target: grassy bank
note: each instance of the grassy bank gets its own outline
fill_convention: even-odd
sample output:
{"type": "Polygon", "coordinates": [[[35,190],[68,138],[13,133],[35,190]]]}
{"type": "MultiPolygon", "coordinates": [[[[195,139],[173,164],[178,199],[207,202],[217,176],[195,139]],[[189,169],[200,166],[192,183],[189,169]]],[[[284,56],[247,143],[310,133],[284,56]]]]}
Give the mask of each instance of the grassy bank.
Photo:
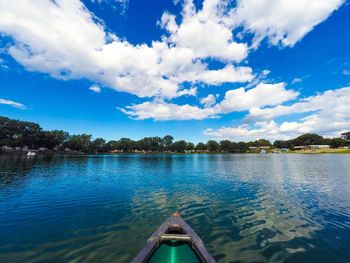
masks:
{"type": "Polygon", "coordinates": [[[290,151],[290,153],[294,153],[309,154],[322,154],[326,153],[339,154],[348,154],[350,153],[350,149],[311,149],[313,150],[310,149],[306,150],[302,150],[290,151]]]}

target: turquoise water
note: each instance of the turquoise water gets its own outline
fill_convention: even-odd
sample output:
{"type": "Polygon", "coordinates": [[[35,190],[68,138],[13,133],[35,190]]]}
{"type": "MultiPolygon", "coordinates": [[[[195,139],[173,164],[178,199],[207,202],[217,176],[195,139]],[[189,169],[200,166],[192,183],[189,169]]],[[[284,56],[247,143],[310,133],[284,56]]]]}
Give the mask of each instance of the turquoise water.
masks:
{"type": "Polygon", "coordinates": [[[129,155],[28,158],[0,156],[0,262],[129,262],[142,246],[149,236],[173,210],[181,209],[184,218],[202,238],[208,249],[219,262],[350,262],[350,155],[247,154],[243,155],[129,155]]]}

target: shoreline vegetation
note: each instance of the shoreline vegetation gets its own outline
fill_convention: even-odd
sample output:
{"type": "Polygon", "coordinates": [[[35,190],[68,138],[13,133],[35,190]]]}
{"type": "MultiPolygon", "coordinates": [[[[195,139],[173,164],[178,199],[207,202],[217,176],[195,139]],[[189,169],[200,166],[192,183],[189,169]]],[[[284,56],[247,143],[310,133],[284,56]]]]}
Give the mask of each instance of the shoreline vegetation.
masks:
{"type": "Polygon", "coordinates": [[[102,138],[97,138],[93,139],[91,135],[85,134],[75,135],[71,135],[67,132],[60,130],[44,131],[38,123],[17,120],[0,116],[0,154],[25,154],[29,152],[33,152],[41,154],[67,154],[72,155],[95,154],[153,153],[171,154],[176,153],[200,153],[209,154],[232,153],[303,153],[307,154],[328,153],[350,153],[350,132],[343,133],[337,138],[325,138],[316,134],[304,134],[296,138],[289,140],[277,140],[272,143],[265,139],[261,139],[249,142],[236,142],[225,140],[218,142],[214,140],[210,140],[205,143],[201,142],[196,144],[183,140],[175,141],[171,135],[167,135],[163,137],[148,137],[138,140],[134,140],[127,138],[107,141],[102,138]]]}

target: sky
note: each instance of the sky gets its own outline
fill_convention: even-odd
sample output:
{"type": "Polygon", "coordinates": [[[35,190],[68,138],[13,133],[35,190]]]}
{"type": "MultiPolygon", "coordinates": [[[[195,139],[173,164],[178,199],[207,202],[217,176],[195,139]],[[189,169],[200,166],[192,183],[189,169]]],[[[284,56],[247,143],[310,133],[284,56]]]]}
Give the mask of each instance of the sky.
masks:
{"type": "Polygon", "coordinates": [[[63,129],[73,134],[86,133],[107,139],[117,139],[123,137],[138,139],[149,136],[173,135],[177,139],[183,139],[196,142],[212,139],[219,140],[248,141],[263,138],[271,140],[293,138],[304,133],[315,133],[328,137],[337,137],[343,132],[350,130],[350,4],[344,0],[203,0],[35,0],[0,0],[0,115],[17,119],[37,122],[45,129],[63,129]]]}

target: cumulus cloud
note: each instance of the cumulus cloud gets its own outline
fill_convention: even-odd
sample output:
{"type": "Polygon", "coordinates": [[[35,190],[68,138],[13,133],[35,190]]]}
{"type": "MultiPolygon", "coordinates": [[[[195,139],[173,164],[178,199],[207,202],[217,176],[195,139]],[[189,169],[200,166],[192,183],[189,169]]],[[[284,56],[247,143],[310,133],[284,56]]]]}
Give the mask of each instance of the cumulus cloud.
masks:
{"type": "MultiPolygon", "coordinates": [[[[215,85],[226,82],[247,82],[253,78],[252,69],[245,67],[236,67],[229,65],[217,70],[209,70],[203,59],[211,57],[236,61],[243,59],[247,54],[246,44],[238,44],[233,41],[231,32],[227,29],[221,29],[224,39],[215,37],[203,38],[197,43],[191,43],[190,35],[200,33],[195,31],[189,33],[185,25],[192,17],[203,16],[204,12],[194,10],[188,11],[190,4],[185,5],[183,15],[183,22],[178,26],[171,15],[163,15],[162,24],[171,34],[168,38],[164,38],[160,41],[153,41],[151,45],[142,44],[136,45],[131,44],[126,40],[119,39],[117,35],[108,32],[95,16],[78,0],[61,0],[57,1],[41,0],[34,1],[24,0],[16,0],[8,2],[1,1],[0,31],[14,39],[7,47],[7,52],[17,61],[29,70],[47,73],[56,78],[67,79],[87,78],[120,91],[127,92],[142,97],[151,97],[155,96],[169,98],[179,97],[183,92],[182,82],[200,82],[215,85]]],[[[211,21],[207,16],[208,27],[212,23],[219,23],[219,16],[215,14],[216,20],[211,21]]],[[[203,25],[199,25],[200,30],[204,30],[203,25]]]]}
{"type": "Polygon", "coordinates": [[[215,114],[212,108],[205,108],[205,109],[193,106],[187,104],[183,105],[179,105],[171,103],[161,102],[146,102],[132,106],[128,106],[125,108],[119,108],[122,112],[128,115],[129,117],[140,120],[148,119],[161,120],[198,120],[210,117],[215,117],[215,114]]]}
{"type": "Polygon", "coordinates": [[[225,24],[223,20],[225,17],[223,14],[223,1],[215,0],[207,0],[203,2],[203,8],[197,11],[192,0],[184,0],[182,23],[179,25],[176,24],[175,16],[168,13],[164,13],[161,19],[161,26],[170,33],[169,41],[179,46],[192,49],[198,57],[203,58],[210,57],[222,60],[233,61],[239,62],[247,56],[248,52],[247,44],[235,42],[232,31],[232,26],[225,24]]]}
{"type": "Polygon", "coordinates": [[[334,90],[329,90],[321,94],[303,99],[289,106],[284,106],[280,105],[272,108],[267,108],[261,109],[259,108],[251,109],[247,119],[250,123],[234,127],[223,127],[216,130],[208,129],[203,132],[206,134],[218,138],[228,138],[236,140],[253,140],[261,138],[276,139],[288,139],[306,133],[317,133],[326,136],[338,136],[344,131],[348,130],[350,126],[350,118],[348,106],[350,103],[350,87],[346,87],[334,90]],[[284,121],[278,124],[273,118],[300,113],[304,114],[295,121],[284,121]]]}
{"type": "Polygon", "coordinates": [[[220,102],[215,104],[216,100],[215,95],[209,95],[206,97],[201,99],[200,102],[205,106],[202,108],[197,106],[181,105],[163,102],[147,102],[140,104],[128,106],[124,109],[119,109],[123,112],[133,118],[138,119],[170,120],[201,119],[215,117],[221,114],[239,111],[246,111],[256,107],[273,106],[293,99],[297,97],[298,93],[292,90],[285,89],[286,83],[269,84],[261,83],[254,88],[247,90],[241,88],[227,91],[224,98],[220,102]]]}
{"type": "Polygon", "coordinates": [[[238,0],[236,9],[231,14],[229,21],[234,24],[241,24],[245,30],[254,34],[254,41],[253,46],[257,47],[263,38],[268,38],[270,44],[274,45],[293,46],[315,27],[318,24],[326,20],[331,13],[339,8],[345,1],[343,0],[292,0],[277,0],[273,1],[267,0],[238,0]]]}
{"type": "Polygon", "coordinates": [[[255,88],[247,90],[243,88],[227,91],[223,100],[221,103],[215,106],[218,112],[227,113],[235,111],[239,111],[248,110],[257,107],[263,107],[269,105],[271,106],[280,104],[286,101],[292,100],[297,97],[299,93],[295,91],[285,89],[286,85],[285,83],[270,84],[260,83],[255,88]]]}
{"type": "Polygon", "coordinates": [[[181,96],[196,96],[197,94],[197,89],[196,87],[192,87],[192,88],[182,90],[178,92],[178,95],[181,96]]]}
{"type": "MultiPolygon", "coordinates": [[[[153,119],[157,120],[213,118],[229,112],[250,110],[250,119],[260,110],[267,112],[266,106],[275,106],[294,99],[299,95],[296,91],[286,89],[284,83],[270,84],[258,84],[264,81],[269,73],[268,69],[254,74],[253,69],[245,63],[250,49],[245,36],[253,35],[253,48],[257,48],[262,40],[267,38],[271,45],[293,46],[317,25],[326,19],[331,13],[342,5],[343,0],[277,0],[272,2],[268,0],[238,0],[235,7],[227,0],[204,0],[201,8],[196,8],[192,0],[184,0],[182,12],[179,16],[166,12],[159,18],[158,24],[164,31],[164,35],[150,44],[133,44],[109,31],[100,19],[88,10],[81,1],[77,0],[14,0],[0,2],[0,32],[11,38],[7,43],[6,52],[18,62],[29,70],[45,73],[62,80],[86,78],[95,83],[144,98],[151,97],[150,101],[135,105],[128,106],[121,110],[129,116],[136,119],[153,119]],[[226,92],[222,100],[218,102],[210,95],[198,102],[205,106],[179,105],[170,101],[178,96],[197,96],[197,86],[218,86],[225,83],[246,83],[245,88],[233,89],[226,92]],[[210,68],[212,60],[222,67],[214,69],[210,68]]],[[[92,0],[100,2],[110,2],[127,3],[127,0],[92,0]]],[[[296,124],[289,124],[294,125],[295,129],[299,129],[296,124]]],[[[91,89],[95,92],[100,89],[91,89]]],[[[271,120],[262,122],[271,123],[271,120]]]]}
{"type": "Polygon", "coordinates": [[[217,139],[228,139],[234,141],[244,141],[246,142],[264,138],[264,139],[273,140],[277,137],[281,139],[289,138],[279,133],[278,126],[273,120],[268,122],[258,122],[253,125],[246,124],[232,127],[223,127],[215,130],[209,129],[204,130],[204,134],[217,139]]]}
{"type": "Polygon", "coordinates": [[[208,108],[212,106],[216,103],[216,96],[212,95],[214,94],[209,94],[208,96],[201,99],[200,102],[203,106],[204,105],[205,108],[208,108]]]}
{"type": "Polygon", "coordinates": [[[7,105],[11,106],[12,107],[20,109],[25,109],[28,108],[24,105],[18,102],[16,102],[14,101],[1,98],[0,99],[0,104],[7,105]]]}
{"type": "Polygon", "coordinates": [[[101,92],[101,88],[100,87],[96,85],[93,85],[88,89],[96,93],[100,93],[101,92]]]}
{"type": "MultiPolygon", "coordinates": [[[[9,44],[7,50],[10,55],[29,70],[48,73],[55,77],[64,79],[87,78],[118,90],[134,94],[140,97],[158,96],[171,98],[179,96],[182,82],[201,82],[213,85],[229,82],[250,82],[253,78],[252,69],[248,67],[235,67],[228,63],[223,69],[209,70],[203,60],[211,58],[226,62],[239,62],[248,56],[248,44],[237,42],[233,33],[237,27],[243,26],[244,31],[254,33],[256,41],[268,37],[273,44],[293,45],[316,25],[324,20],[342,4],[343,0],[299,0],[295,1],[277,0],[272,4],[267,0],[257,2],[252,0],[237,1],[237,7],[231,7],[225,0],[205,0],[201,9],[197,10],[192,0],[184,1],[181,21],[178,25],[175,15],[165,12],[160,19],[159,24],[168,34],[159,41],[153,41],[151,45],[132,45],[126,40],[119,39],[117,35],[108,32],[100,21],[78,0],[61,0],[57,1],[41,0],[34,1],[26,0],[0,1],[1,14],[0,21],[0,31],[14,39],[14,43],[9,44]]],[[[120,4],[127,4],[128,0],[92,0],[99,2],[116,2],[120,4]]]]}
{"type": "Polygon", "coordinates": [[[249,67],[240,67],[236,68],[232,65],[228,65],[223,68],[218,70],[196,71],[192,71],[184,72],[177,78],[183,81],[200,82],[205,83],[209,85],[218,85],[224,83],[241,83],[248,82],[252,81],[254,77],[252,73],[252,69],[249,67]]]}
{"type": "Polygon", "coordinates": [[[347,108],[350,102],[350,87],[345,87],[338,89],[325,91],[324,93],[302,99],[295,103],[288,106],[279,105],[275,107],[262,109],[258,108],[251,109],[249,114],[247,118],[251,120],[272,119],[281,116],[289,115],[297,113],[318,112],[317,114],[323,112],[331,115],[344,117],[350,117],[347,108]]]}

